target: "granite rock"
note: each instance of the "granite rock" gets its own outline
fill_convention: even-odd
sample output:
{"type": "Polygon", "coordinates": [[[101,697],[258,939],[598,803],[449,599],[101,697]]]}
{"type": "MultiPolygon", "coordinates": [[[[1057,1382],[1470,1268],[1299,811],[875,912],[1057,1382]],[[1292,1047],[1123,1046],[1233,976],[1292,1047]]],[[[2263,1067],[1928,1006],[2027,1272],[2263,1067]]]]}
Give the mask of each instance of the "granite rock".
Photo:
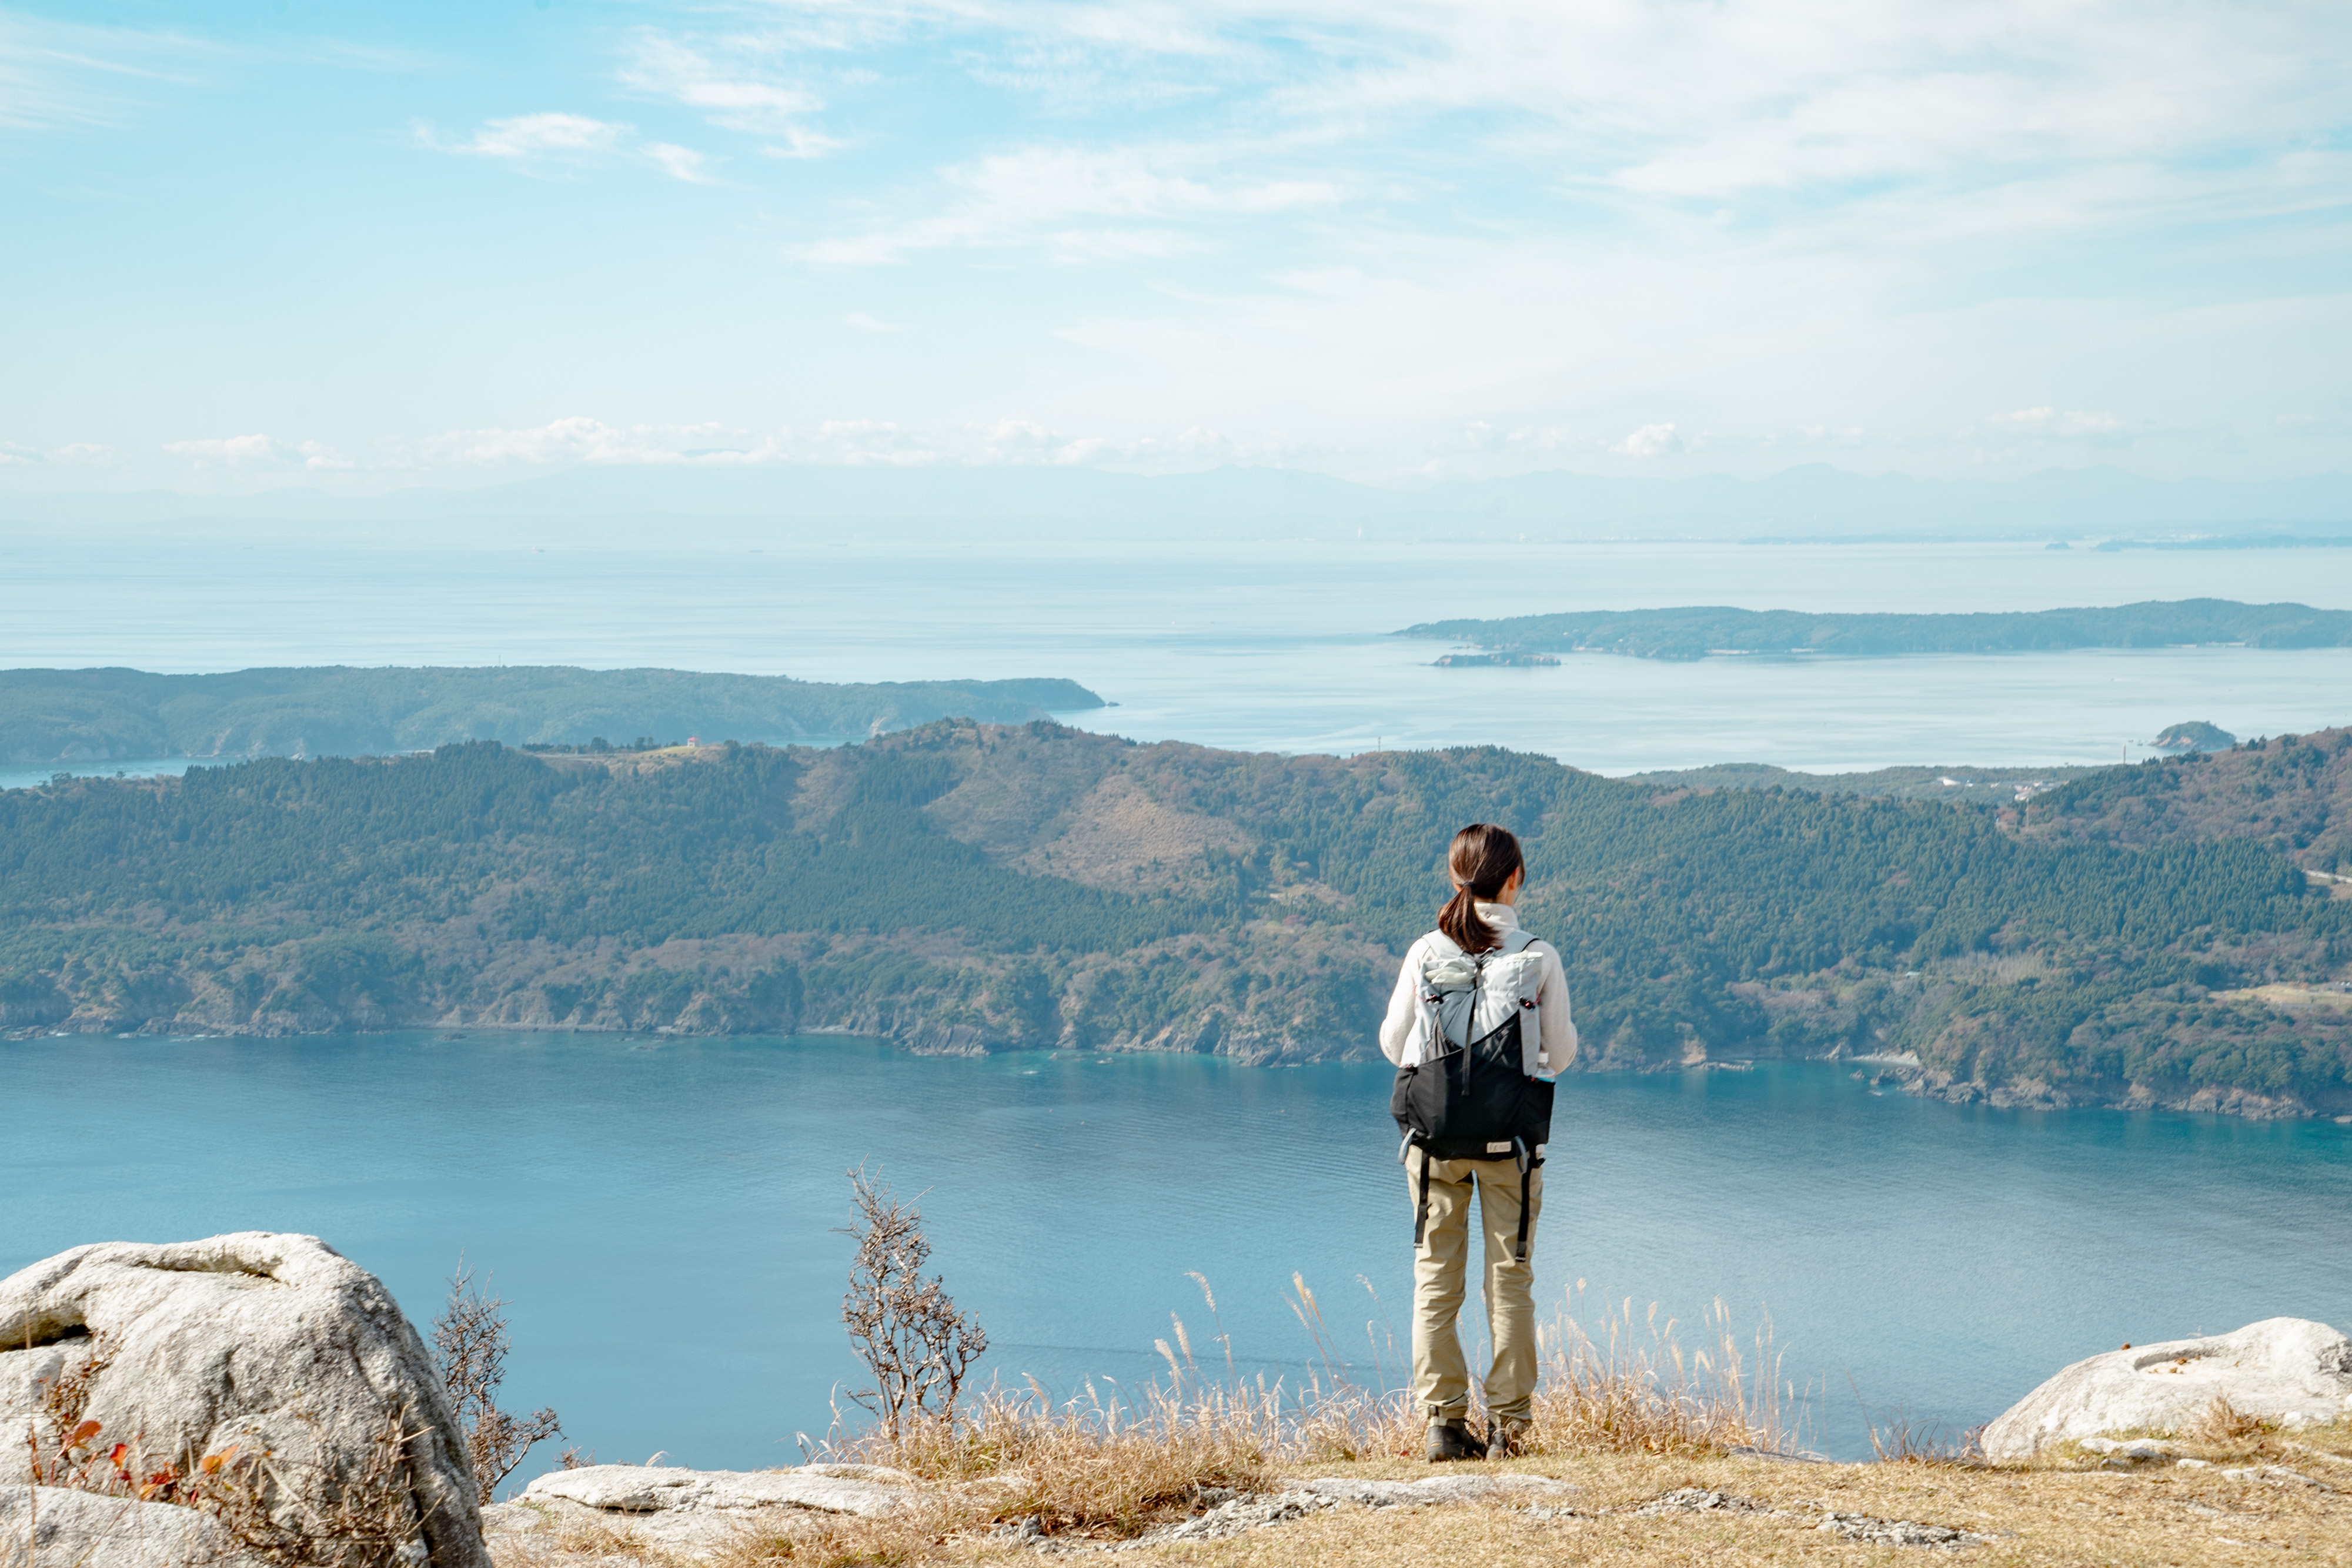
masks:
{"type": "Polygon", "coordinates": [[[1981,1440],[1986,1456],[1996,1460],[2027,1458],[2049,1445],[2124,1430],[2177,1431],[2192,1425],[2221,1396],[2240,1412],[2290,1427],[2352,1416],[2352,1341],[2329,1325],[2306,1320],[2275,1317],[2225,1334],[2137,1345],[2078,1361],[2046,1381],[1987,1427],[1981,1440]]]}
{"type": "MultiPolygon", "coordinates": [[[[19,1431],[40,1412],[45,1391],[61,1375],[87,1376],[86,1418],[100,1422],[101,1442],[129,1442],[143,1464],[181,1463],[229,1448],[273,1455],[273,1507],[284,1520],[349,1496],[372,1467],[389,1465],[389,1504],[405,1503],[417,1533],[397,1555],[443,1568],[489,1568],[466,1448],[426,1350],[383,1283],[312,1236],[248,1232],[172,1244],[100,1243],[70,1249],[0,1280],[0,1420],[19,1431]]],[[[29,1458],[21,1444],[0,1445],[0,1482],[29,1479],[29,1458]]]]}

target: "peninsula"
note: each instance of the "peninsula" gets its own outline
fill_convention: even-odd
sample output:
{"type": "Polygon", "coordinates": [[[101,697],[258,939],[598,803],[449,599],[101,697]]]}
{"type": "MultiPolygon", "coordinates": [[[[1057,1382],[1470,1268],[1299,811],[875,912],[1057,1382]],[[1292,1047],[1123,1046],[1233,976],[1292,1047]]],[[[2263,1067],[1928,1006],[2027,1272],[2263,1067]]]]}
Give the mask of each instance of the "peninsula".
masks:
{"type": "Polygon", "coordinates": [[[520,665],[488,667],[294,667],[168,675],[122,668],[0,670],[0,764],[85,763],[136,758],[387,754],[480,738],[513,746],[631,747],[639,742],[699,738],[781,743],[862,738],[957,714],[1007,724],[1105,706],[1101,697],[1071,681],[1057,678],[826,685],[782,677],[641,668],[609,670],[520,665]]]}
{"type": "Polygon", "coordinates": [[[1402,629],[1394,636],[1465,642],[1493,653],[1603,653],[1679,661],[1726,655],[1875,656],[1916,653],[1976,653],[2102,648],[2126,649],[2219,645],[2272,649],[2352,647],[2352,612],[2284,603],[2255,605],[2212,598],[2007,613],[1829,613],[1714,607],[1582,612],[1427,622],[1402,629]]]}

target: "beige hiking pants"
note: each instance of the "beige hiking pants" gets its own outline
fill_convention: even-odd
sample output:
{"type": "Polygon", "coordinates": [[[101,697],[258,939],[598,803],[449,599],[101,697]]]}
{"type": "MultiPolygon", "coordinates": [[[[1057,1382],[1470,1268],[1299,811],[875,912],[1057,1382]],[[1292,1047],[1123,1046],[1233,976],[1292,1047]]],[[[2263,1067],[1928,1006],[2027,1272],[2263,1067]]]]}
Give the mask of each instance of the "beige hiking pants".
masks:
{"type": "MultiPolygon", "coordinates": [[[[1461,1420],[1469,1410],[1468,1375],[1455,1325],[1464,1300],[1474,1180],[1484,1236],[1484,1298],[1494,1346],[1493,1363],[1482,1385],[1490,1417],[1526,1420],[1539,1372],[1532,1289],[1535,1235],[1542,1200],[1543,1170],[1538,1166],[1529,1178],[1528,1260],[1516,1260],[1521,1176],[1516,1159],[1430,1161],[1427,1227],[1415,1253],[1415,1290],[1412,1340],[1414,1400],[1431,1420],[1461,1420]]],[[[1419,1207],[1424,1151],[1414,1149],[1404,1162],[1410,1199],[1419,1207]]]]}

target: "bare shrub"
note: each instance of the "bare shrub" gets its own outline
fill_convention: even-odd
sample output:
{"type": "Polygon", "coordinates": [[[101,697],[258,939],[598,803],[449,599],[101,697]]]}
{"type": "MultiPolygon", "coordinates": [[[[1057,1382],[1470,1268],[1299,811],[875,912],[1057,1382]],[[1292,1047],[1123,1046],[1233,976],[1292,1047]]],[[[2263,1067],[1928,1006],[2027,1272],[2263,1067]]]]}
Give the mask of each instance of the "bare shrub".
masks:
{"type": "Polygon", "coordinates": [[[84,1418],[95,1377],[111,1363],[117,1348],[112,1338],[100,1332],[67,1353],[65,1367],[42,1389],[37,1420],[28,1426],[26,1436],[31,1478],[35,1484],[100,1491],[108,1486],[110,1445],[100,1445],[100,1423],[84,1418]],[[45,1424],[47,1429],[46,1439],[39,1429],[45,1424]]]}
{"type": "Polygon", "coordinates": [[[423,1528],[410,1492],[406,1446],[420,1431],[406,1431],[398,1413],[385,1412],[356,1457],[336,1464],[322,1425],[308,1412],[294,1414],[311,1431],[307,1458],[283,1455],[254,1438],[228,1444],[215,1453],[163,1459],[148,1454],[138,1439],[106,1441],[100,1422],[79,1417],[89,1375],[84,1372],[78,1398],[65,1377],[53,1384],[47,1396],[71,1423],[45,1455],[35,1442],[36,1475],[40,1484],[147,1502],[184,1507],[212,1516],[244,1560],[283,1568],[391,1568],[423,1528]]]}
{"type": "Polygon", "coordinates": [[[2272,1423],[2237,1409],[2225,1394],[2217,1393],[2183,1435],[2198,1442],[2223,1448],[2238,1447],[2258,1442],[2276,1429],[2272,1423]]]}
{"type": "Polygon", "coordinates": [[[433,1338],[436,1364],[463,1432],[481,1504],[493,1502],[497,1486],[511,1474],[535,1443],[562,1433],[556,1412],[544,1407],[521,1419],[500,1410],[496,1400],[510,1343],[502,1299],[488,1296],[475,1286],[472,1272],[461,1266],[451,1280],[449,1300],[434,1322],[433,1338]]]}
{"type": "Polygon", "coordinates": [[[311,1429],[311,1458],[294,1460],[265,1449],[243,1451],[236,1446],[197,1461],[183,1480],[185,1496],[176,1499],[212,1515],[247,1557],[284,1568],[388,1568],[409,1553],[424,1525],[410,1492],[407,1445],[426,1429],[421,1423],[411,1428],[401,1412],[383,1411],[354,1460],[339,1465],[328,1464],[325,1434],[314,1416],[300,1416],[311,1429]]]}
{"type": "Polygon", "coordinates": [[[984,1330],[946,1294],[940,1276],[924,1279],[920,1271],[931,1250],[916,1207],[898,1202],[888,1187],[870,1179],[862,1168],[849,1173],[857,1216],[845,1232],[858,1243],[843,1306],[843,1320],[856,1350],[873,1375],[873,1386],[852,1392],[851,1399],[880,1416],[885,1433],[895,1437],[910,1422],[953,1421],[953,1409],[966,1375],[989,1343],[984,1330]]]}

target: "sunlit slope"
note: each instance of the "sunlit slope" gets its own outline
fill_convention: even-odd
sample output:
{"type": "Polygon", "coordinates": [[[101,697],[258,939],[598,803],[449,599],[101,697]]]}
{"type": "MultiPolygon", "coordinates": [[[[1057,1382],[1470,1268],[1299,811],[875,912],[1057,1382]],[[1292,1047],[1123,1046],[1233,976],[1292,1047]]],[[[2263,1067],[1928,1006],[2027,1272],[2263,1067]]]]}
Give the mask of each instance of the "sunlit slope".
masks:
{"type": "Polygon", "coordinates": [[[421,1023],[725,1031],[832,1028],[887,1034],[929,1051],[1045,1045],[1214,1051],[1254,1061],[1367,1055],[1398,951],[1432,919],[1444,840],[1465,821],[1500,820],[1526,836],[1534,873],[1525,915],[1565,951],[1590,1065],[1649,1069],[1761,1054],[1916,1054],[1927,1088],[2005,1102],[2207,1103],[2255,1113],[2352,1109],[2352,1016],[2323,999],[2352,956],[2352,903],[2307,873],[2352,866],[2342,811],[2352,744],[2348,732],[2095,775],[2026,807],[1958,806],[1779,790],[1657,791],[1497,749],[1303,758],[1134,744],[1042,723],[1007,728],[947,720],[838,751],[735,747],[613,758],[541,758],[483,743],[398,760],[257,761],[163,780],[82,781],[0,795],[0,1004],[11,1027],[291,1031],[421,1023]]]}

